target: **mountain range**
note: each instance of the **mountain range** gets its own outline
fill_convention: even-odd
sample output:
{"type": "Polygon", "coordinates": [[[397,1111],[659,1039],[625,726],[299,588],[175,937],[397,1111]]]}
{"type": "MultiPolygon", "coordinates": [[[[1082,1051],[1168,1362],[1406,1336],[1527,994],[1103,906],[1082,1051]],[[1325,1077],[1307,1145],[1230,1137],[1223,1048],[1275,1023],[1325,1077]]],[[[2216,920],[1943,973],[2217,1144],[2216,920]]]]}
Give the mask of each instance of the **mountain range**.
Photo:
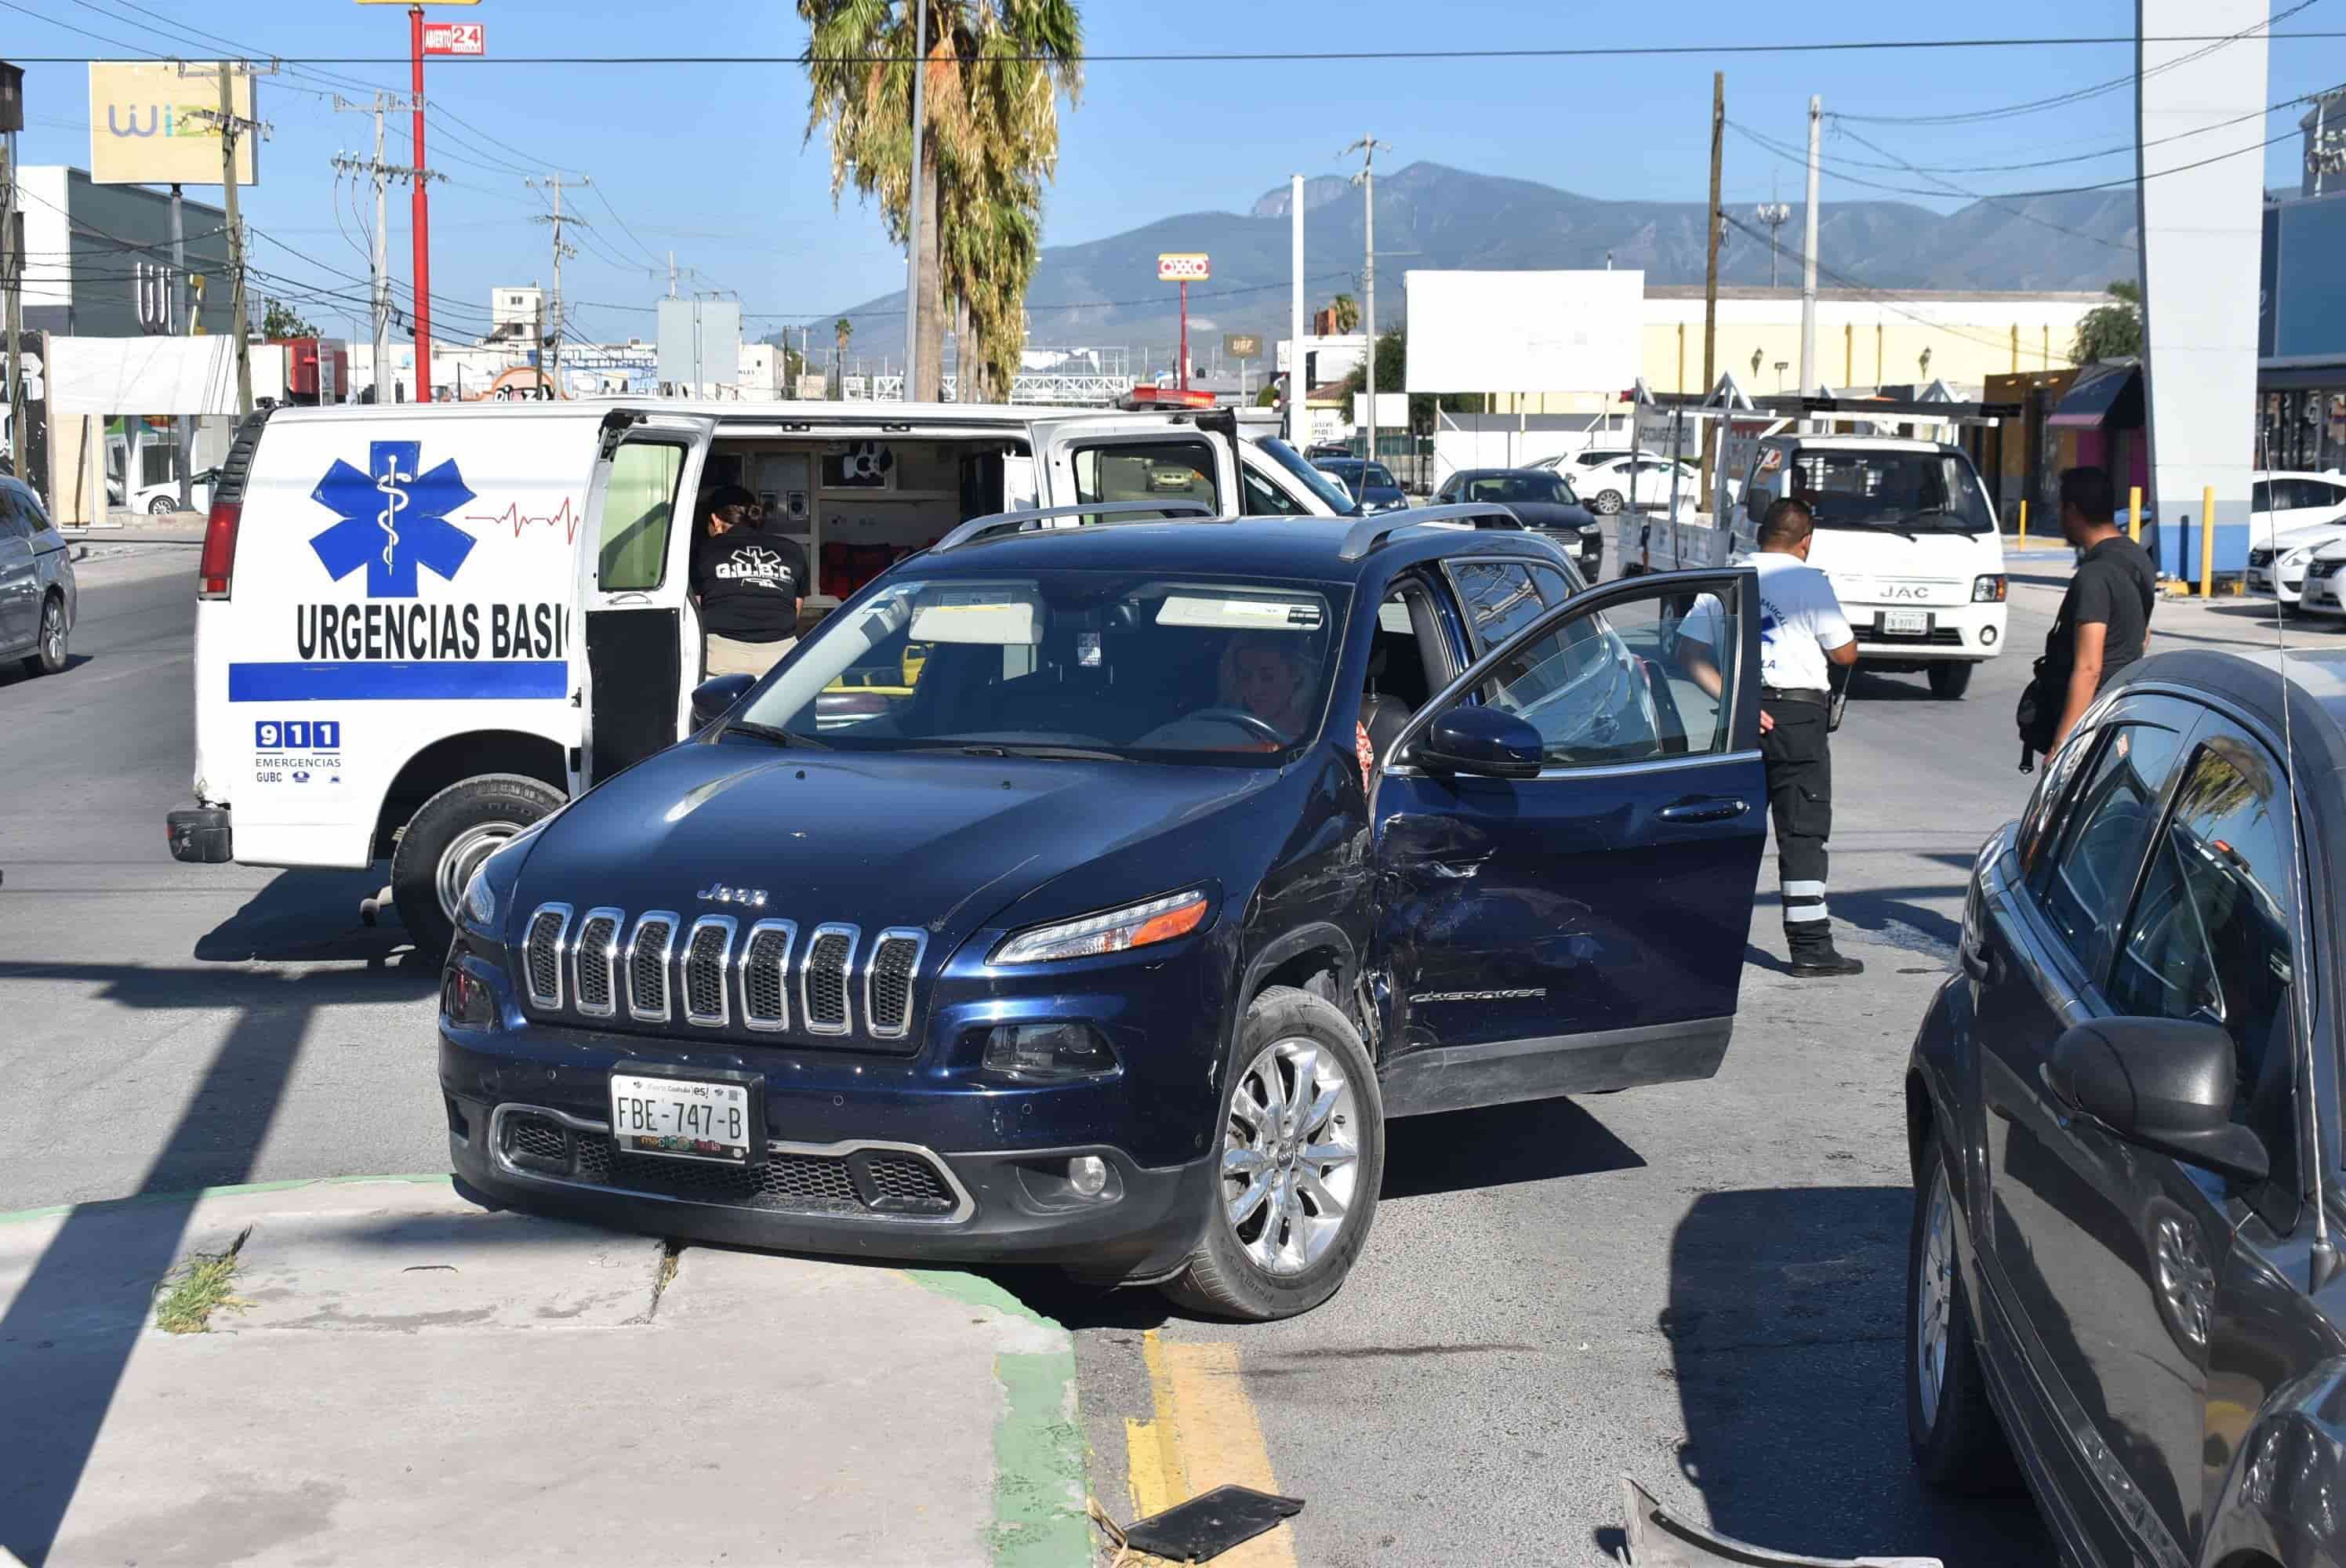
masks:
{"type": "MultiPolygon", "coordinates": [[[[1480,174],[1421,160],[1377,179],[1378,321],[1388,327],[1402,318],[1403,272],[1421,269],[1640,269],[1656,284],[1701,284],[1707,239],[1703,202],[1596,199],[1534,181],[1480,174]]],[[[2132,188],[1974,202],[1949,214],[1895,200],[1823,203],[1819,210],[1821,284],[1885,290],[2100,290],[2110,280],[2136,276],[2137,202],[2132,188]]],[[[1029,342],[1036,347],[1171,342],[1178,330],[1175,287],[1155,280],[1160,251],[1208,251],[1213,276],[1190,289],[1192,349],[1225,331],[1260,331],[1270,341],[1286,335],[1290,279],[1289,188],[1270,189],[1246,211],[1177,214],[1096,241],[1046,248],[1029,291],[1029,342]]],[[[1364,216],[1359,192],[1345,177],[1320,176],[1304,184],[1308,301],[1317,309],[1341,291],[1359,296],[1364,216]]],[[[1770,246],[1755,213],[1729,211],[1753,232],[1725,229],[1721,281],[1763,287],[1770,280],[1770,246]]],[[[841,311],[855,320],[855,354],[901,354],[903,295],[901,290],[841,311]]],[[[1780,237],[1781,282],[1799,283],[1800,210],[1780,237]]]]}

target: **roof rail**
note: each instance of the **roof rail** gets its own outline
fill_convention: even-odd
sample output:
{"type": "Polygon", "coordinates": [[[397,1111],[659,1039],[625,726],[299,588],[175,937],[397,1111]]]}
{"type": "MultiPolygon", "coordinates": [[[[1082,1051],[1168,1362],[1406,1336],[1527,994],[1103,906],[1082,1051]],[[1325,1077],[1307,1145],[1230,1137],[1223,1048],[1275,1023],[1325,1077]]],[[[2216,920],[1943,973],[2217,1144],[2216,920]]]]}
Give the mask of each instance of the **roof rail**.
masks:
{"type": "Polygon", "coordinates": [[[1403,529],[1426,524],[1522,530],[1525,526],[1509,506],[1499,502],[1438,504],[1385,513],[1356,522],[1347,533],[1339,552],[1340,560],[1359,560],[1403,529]]]}
{"type": "Polygon", "coordinates": [[[1103,503],[1010,512],[974,517],[957,526],[931,547],[931,553],[941,553],[992,537],[1025,532],[1036,524],[1048,524],[1055,519],[1072,517],[1107,517],[1109,522],[1092,525],[1161,521],[1178,516],[1213,517],[1213,507],[1189,499],[1160,502],[1103,503]]]}

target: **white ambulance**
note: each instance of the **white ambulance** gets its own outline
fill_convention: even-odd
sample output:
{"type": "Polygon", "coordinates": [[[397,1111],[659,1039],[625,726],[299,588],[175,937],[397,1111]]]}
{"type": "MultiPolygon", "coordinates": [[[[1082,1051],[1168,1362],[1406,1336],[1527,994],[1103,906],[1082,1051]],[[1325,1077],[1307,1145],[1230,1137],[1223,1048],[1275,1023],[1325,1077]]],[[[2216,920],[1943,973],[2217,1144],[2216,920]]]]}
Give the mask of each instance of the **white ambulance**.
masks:
{"type": "Polygon", "coordinates": [[[812,617],[968,517],[1025,507],[1138,501],[1205,503],[1216,513],[1328,514],[1334,510],[1301,460],[1272,442],[1241,438],[1229,411],[1141,412],[887,403],[614,402],[277,409],[242,425],[215,488],[200,563],[195,646],[195,807],[168,814],[169,846],[182,861],[357,869],[388,858],[392,895],[420,947],[444,949],[470,871],[504,841],[600,779],[678,740],[688,727],[703,640],[688,578],[694,498],[709,484],[739,483],[765,503],[767,529],[793,537],[811,563],[812,617]]]}

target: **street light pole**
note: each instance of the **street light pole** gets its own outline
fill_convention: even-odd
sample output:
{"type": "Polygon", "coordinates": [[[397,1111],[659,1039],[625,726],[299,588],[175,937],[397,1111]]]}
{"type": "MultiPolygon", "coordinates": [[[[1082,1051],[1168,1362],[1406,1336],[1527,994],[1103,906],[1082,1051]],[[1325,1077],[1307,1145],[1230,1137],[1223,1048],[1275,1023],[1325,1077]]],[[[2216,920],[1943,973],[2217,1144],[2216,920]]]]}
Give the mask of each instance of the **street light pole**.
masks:
{"type": "Polygon", "coordinates": [[[1363,156],[1363,167],[1353,181],[1364,188],[1365,215],[1364,224],[1363,320],[1366,344],[1364,373],[1366,447],[1365,462],[1375,463],[1377,455],[1376,371],[1377,340],[1375,323],[1375,260],[1373,157],[1376,150],[1392,150],[1390,146],[1367,134],[1341,152],[1340,158],[1359,150],[1363,156]]]}
{"type": "Polygon", "coordinates": [[[1820,167],[1821,97],[1811,97],[1809,114],[1800,342],[1800,392],[1804,398],[1815,391],[1816,313],[1818,269],[1820,167]]]}

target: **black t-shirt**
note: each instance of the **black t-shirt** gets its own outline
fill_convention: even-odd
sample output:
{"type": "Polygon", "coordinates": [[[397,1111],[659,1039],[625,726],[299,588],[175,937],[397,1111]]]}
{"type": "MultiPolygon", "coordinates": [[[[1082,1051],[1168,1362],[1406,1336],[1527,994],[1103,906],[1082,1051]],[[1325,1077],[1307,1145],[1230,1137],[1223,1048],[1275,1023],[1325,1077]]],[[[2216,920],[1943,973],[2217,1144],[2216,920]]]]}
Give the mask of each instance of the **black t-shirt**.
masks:
{"type": "Polygon", "coordinates": [[[805,554],[795,539],[738,525],[720,536],[710,536],[704,526],[694,541],[691,564],[691,586],[699,604],[703,630],[735,640],[763,643],[794,636],[809,573],[805,554]]]}
{"type": "Polygon", "coordinates": [[[2065,684],[2075,665],[2076,626],[2098,623],[2106,626],[2100,681],[2104,687],[2119,670],[2144,655],[2150,616],[2157,599],[2157,569],[2143,546],[2121,535],[2101,542],[2086,551],[2076,568],[2046,644],[2046,667],[2065,684]]]}

